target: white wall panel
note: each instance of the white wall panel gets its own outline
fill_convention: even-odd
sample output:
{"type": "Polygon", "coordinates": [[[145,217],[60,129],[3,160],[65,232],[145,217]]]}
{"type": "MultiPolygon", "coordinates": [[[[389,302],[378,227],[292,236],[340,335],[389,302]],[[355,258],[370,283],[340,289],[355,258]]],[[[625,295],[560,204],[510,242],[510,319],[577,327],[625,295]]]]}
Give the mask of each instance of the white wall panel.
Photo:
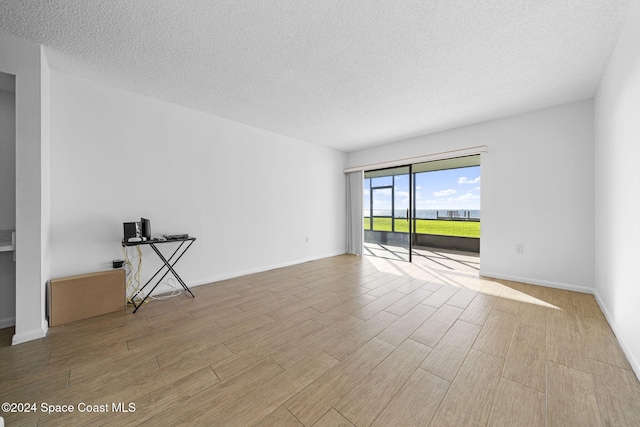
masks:
{"type": "MultiPolygon", "coordinates": [[[[153,234],[189,233],[198,239],[176,268],[186,282],[193,285],[345,252],[345,184],[343,171],[347,154],[237,123],[193,110],[55,72],[51,72],[51,138],[52,142],[51,183],[52,229],[51,277],[57,277],[111,268],[111,260],[121,258],[122,222],[150,219],[153,234]]],[[[157,256],[148,248],[144,249],[143,279],[158,266],[157,256]]]]}

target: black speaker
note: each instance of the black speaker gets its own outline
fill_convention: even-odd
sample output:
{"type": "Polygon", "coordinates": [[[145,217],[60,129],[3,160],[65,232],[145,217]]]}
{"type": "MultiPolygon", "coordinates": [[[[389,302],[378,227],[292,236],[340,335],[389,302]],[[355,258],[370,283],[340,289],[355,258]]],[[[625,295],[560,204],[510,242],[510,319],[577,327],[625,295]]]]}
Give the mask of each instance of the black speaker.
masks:
{"type": "Polygon", "coordinates": [[[124,224],[123,222],[124,235],[124,239],[125,241],[131,238],[141,237],[140,230],[140,223],[138,222],[125,222],[124,224]]]}
{"type": "Polygon", "coordinates": [[[151,238],[151,229],[150,220],[143,218],[141,218],[141,237],[143,237],[150,241],[151,238]]]}

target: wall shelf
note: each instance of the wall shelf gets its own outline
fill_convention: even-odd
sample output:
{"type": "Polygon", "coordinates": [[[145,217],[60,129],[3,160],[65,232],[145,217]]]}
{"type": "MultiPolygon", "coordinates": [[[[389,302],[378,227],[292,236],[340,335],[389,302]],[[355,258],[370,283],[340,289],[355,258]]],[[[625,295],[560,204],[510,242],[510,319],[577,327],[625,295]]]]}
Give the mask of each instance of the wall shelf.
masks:
{"type": "Polygon", "coordinates": [[[10,242],[0,242],[0,252],[7,252],[14,251],[15,249],[15,245],[11,244],[13,243],[9,241],[10,242]]]}
{"type": "Polygon", "coordinates": [[[0,252],[8,252],[15,251],[15,230],[0,230],[0,252]]]}

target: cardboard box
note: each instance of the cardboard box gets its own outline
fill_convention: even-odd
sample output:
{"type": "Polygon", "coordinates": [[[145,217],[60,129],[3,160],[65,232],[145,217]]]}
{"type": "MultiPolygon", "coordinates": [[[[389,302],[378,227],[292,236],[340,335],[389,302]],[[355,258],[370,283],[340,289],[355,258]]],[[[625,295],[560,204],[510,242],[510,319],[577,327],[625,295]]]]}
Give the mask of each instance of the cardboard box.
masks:
{"type": "Polygon", "coordinates": [[[124,268],[49,280],[48,295],[49,326],[56,326],[75,321],[121,310],[126,308],[126,276],[124,268]]]}

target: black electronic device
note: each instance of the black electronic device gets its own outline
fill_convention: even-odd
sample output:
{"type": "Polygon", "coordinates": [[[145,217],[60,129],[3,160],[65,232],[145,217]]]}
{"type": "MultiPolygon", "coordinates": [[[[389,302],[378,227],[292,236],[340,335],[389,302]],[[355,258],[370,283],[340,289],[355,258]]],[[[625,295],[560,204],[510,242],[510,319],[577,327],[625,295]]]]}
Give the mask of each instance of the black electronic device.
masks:
{"type": "Polygon", "coordinates": [[[175,240],[188,239],[190,235],[186,234],[178,234],[166,235],[166,233],[163,237],[167,240],[175,240]]]}
{"type": "Polygon", "coordinates": [[[146,238],[146,240],[150,240],[151,238],[151,228],[150,221],[149,219],[141,218],[141,237],[146,238]]]}
{"type": "Polygon", "coordinates": [[[124,241],[128,241],[129,239],[136,238],[141,238],[140,222],[124,222],[123,225],[124,236],[124,241]]]}

